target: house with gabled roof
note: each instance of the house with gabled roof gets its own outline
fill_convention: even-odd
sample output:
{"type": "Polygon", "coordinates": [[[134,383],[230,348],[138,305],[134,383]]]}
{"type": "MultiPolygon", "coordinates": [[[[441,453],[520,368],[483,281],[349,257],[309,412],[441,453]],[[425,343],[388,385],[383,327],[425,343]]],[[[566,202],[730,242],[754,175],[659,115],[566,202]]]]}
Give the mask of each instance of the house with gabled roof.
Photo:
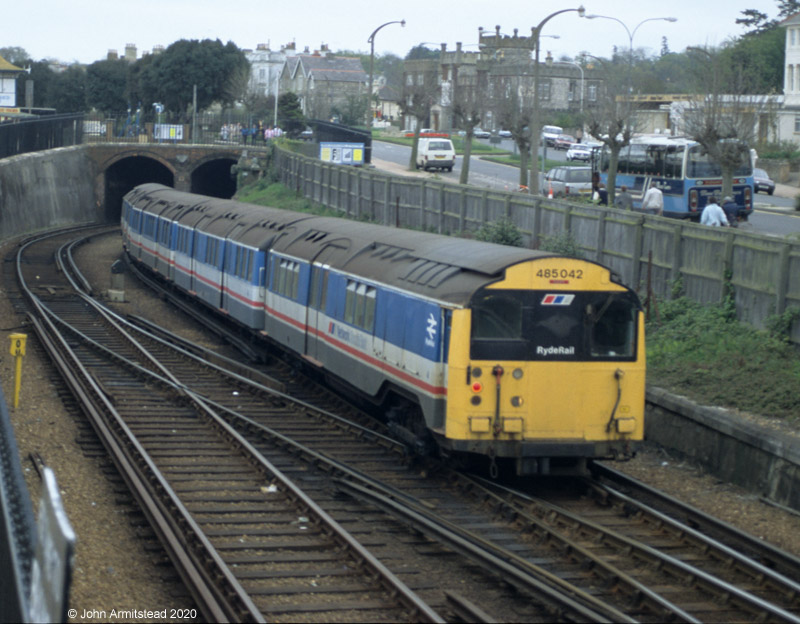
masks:
{"type": "Polygon", "coordinates": [[[300,54],[287,58],[280,77],[280,93],[293,92],[298,96],[304,115],[309,118],[328,120],[337,112],[360,105],[363,111],[368,85],[368,76],[364,70],[360,58],[335,56],[329,52],[327,46],[323,46],[321,51],[310,54],[300,54]]]}

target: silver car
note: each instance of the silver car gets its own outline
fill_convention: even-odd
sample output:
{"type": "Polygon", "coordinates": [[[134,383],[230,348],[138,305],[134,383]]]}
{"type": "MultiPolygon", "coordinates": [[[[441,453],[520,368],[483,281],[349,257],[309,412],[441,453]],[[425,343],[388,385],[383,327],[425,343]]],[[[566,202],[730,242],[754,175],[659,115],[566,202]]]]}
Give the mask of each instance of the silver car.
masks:
{"type": "Polygon", "coordinates": [[[545,174],[541,190],[542,194],[555,197],[576,196],[585,196],[590,197],[592,192],[592,171],[591,167],[584,167],[560,166],[550,170],[545,174]]]}

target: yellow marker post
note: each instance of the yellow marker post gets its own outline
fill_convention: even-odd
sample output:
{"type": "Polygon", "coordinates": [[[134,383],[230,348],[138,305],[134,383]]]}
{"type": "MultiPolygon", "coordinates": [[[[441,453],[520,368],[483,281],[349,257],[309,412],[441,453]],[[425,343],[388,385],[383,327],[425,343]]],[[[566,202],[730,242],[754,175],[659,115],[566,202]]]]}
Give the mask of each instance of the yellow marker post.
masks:
{"type": "Polygon", "coordinates": [[[22,363],[22,359],[25,355],[27,334],[16,333],[9,336],[11,342],[10,347],[10,354],[16,358],[15,379],[13,407],[17,409],[19,402],[19,398],[21,383],[22,363]]]}

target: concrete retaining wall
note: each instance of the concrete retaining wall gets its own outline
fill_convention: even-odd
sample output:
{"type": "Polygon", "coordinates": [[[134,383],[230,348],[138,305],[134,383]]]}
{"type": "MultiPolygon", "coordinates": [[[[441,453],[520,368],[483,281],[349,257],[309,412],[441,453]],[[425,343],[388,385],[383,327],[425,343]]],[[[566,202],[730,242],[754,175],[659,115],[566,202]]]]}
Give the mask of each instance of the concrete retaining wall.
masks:
{"type": "Polygon", "coordinates": [[[90,222],[102,219],[93,185],[95,177],[94,166],[84,146],[76,146],[26,154],[0,160],[0,240],[5,240],[42,230],[65,225],[90,222]]]}
{"type": "Polygon", "coordinates": [[[650,388],[647,392],[646,439],[679,453],[721,479],[733,483],[777,503],[800,511],[800,447],[800,439],[767,430],[720,408],[699,406],[688,400],[657,388],[650,388]]]}

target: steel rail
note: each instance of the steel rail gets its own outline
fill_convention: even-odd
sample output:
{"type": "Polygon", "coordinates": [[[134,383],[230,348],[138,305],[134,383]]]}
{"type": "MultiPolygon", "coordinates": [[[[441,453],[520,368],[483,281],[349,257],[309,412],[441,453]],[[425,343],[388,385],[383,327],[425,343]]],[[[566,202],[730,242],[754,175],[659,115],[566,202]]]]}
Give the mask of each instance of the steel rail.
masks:
{"type": "Polygon", "coordinates": [[[634,623],[636,620],[553,574],[501,547],[434,514],[420,505],[399,504],[391,495],[380,492],[372,487],[344,479],[334,480],[342,490],[354,497],[364,500],[392,515],[402,519],[427,535],[432,535],[466,557],[491,570],[506,583],[512,584],[520,590],[537,596],[551,606],[555,605],[558,611],[566,610],[590,622],[621,622],[634,623]]]}
{"type": "MultiPolygon", "coordinates": [[[[139,355],[156,370],[151,370],[135,362],[122,357],[71,327],[71,332],[77,334],[82,340],[125,366],[134,368],[136,373],[154,378],[159,382],[174,389],[189,399],[205,415],[233,446],[240,449],[255,461],[261,470],[280,481],[296,501],[300,502],[309,514],[318,517],[321,527],[328,527],[330,533],[340,544],[356,555],[356,559],[372,571],[371,576],[377,577],[385,588],[413,613],[415,621],[444,622],[430,607],[391,572],[337,522],[262,455],[254,446],[220,417],[216,413],[207,400],[183,384],[137,341],[128,336],[128,341],[139,351],[139,355]]],[[[80,295],[93,306],[118,333],[126,335],[118,316],[85,295],[80,295]]],[[[65,326],[70,327],[49,309],[46,313],[65,326]]],[[[157,339],[175,351],[174,346],[157,339]]],[[[276,392],[262,386],[263,391],[276,392]]],[[[244,382],[253,383],[248,378],[244,382]]],[[[138,332],[143,330],[134,327],[138,332]]]]}
{"type": "MultiPolygon", "coordinates": [[[[231,574],[209,542],[204,538],[188,512],[152,463],[144,450],[132,436],[127,441],[127,448],[114,432],[115,428],[131,435],[105,394],[77,359],[42,309],[38,309],[41,320],[29,314],[30,320],[41,342],[59,369],[66,382],[79,401],[93,426],[137,501],[164,545],[184,582],[207,619],[216,622],[241,621],[265,621],[231,574]],[[199,558],[193,550],[187,549],[187,533],[206,545],[207,553],[199,558]],[[219,581],[223,577],[234,583],[222,592],[219,588],[219,581]],[[155,486],[169,502],[156,498],[149,489],[155,486]],[[211,562],[216,569],[213,573],[207,567],[211,562]],[[180,520],[176,520],[172,512],[180,514],[180,520]]],[[[31,303],[37,309],[38,300],[31,303]]]]}
{"type": "Polygon", "coordinates": [[[747,551],[751,553],[750,558],[757,557],[768,564],[769,568],[788,577],[800,578],[800,558],[765,541],[759,540],[731,525],[658,490],[632,477],[599,462],[593,462],[589,470],[596,476],[602,477],[622,486],[641,492],[666,506],[686,518],[687,523],[705,532],[719,534],[730,540],[733,545],[741,552],[747,551]]]}
{"type": "MultiPolygon", "coordinates": [[[[694,578],[696,585],[715,597],[723,595],[727,603],[735,605],[740,609],[750,612],[756,617],[764,617],[768,616],[776,621],[788,622],[792,624],[800,624],[800,617],[706,572],[654,548],[619,533],[541,499],[500,486],[494,488],[504,490],[514,497],[533,505],[542,517],[547,517],[549,522],[553,523],[557,517],[572,526],[573,530],[577,527],[591,532],[594,540],[610,545],[640,559],[653,563],[661,569],[669,570],[676,578],[694,578]]],[[[526,511],[519,503],[505,501],[521,511],[526,511]]]]}

